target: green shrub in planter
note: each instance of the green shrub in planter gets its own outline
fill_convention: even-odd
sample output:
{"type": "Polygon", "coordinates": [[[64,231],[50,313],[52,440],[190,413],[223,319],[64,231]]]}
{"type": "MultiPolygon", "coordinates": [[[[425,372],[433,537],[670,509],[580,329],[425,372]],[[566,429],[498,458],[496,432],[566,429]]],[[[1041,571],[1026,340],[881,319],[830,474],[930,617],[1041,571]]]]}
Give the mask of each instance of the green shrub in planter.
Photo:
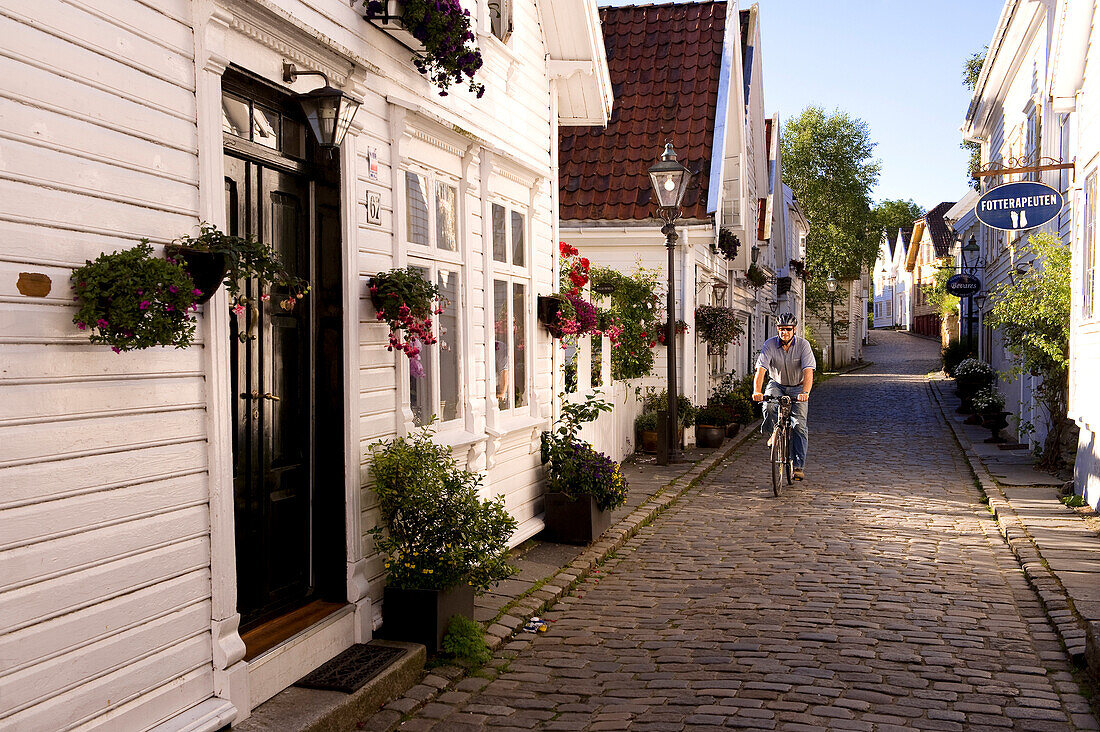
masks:
{"type": "MultiPolygon", "coordinates": [[[[682,427],[689,427],[695,424],[695,417],[697,409],[685,395],[677,394],[677,416],[682,427]]],[[[643,400],[643,412],[655,412],[667,409],[668,399],[667,389],[656,391],[651,388],[643,400]]]]}
{"type": "Polygon", "coordinates": [[[443,590],[465,583],[482,593],[496,582],[513,574],[515,569],[508,561],[508,541],[518,525],[505,509],[503,497],[482,501],[477,494],[482,476],[459,468],[449,447],[432,443],[430,431],[426,427],[406,437],[372,444],[370,461],[383,524],[371,530],[377,547],[386,557],[387,583],[399,589],[443,590]]]}
{"type": "Polygon", "coordinates": [[[958,339],[951,339],[948,344],[941,349],[941,354],[944,373],[951,377],[955,377],[955,368],[965,359],[973,357],[975,355],[966,343],[962,342],[958,339]]]}
{"type": "Polygon", "coordinates": [[[734,412],[729,406],[715,403],[708,403],[696,416],[696,424],[718,427],[723,427],[734,421],[734,412]]]}
{"type": "Polygon", "coordinates": [[[657,431],[657,416],[656,412],[643,412],[636,417],[634,424],[636,432],[653,432],[657,431]]]}

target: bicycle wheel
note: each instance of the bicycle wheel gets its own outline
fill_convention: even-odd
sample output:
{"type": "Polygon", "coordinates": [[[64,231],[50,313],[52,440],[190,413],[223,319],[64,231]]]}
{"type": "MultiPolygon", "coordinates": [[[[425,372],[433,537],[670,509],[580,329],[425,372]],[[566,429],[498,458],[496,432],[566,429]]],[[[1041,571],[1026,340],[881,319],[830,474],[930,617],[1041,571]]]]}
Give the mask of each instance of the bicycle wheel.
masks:
{"type": "Polygon", "coordinates": [[[784,430],[784,436],[783,467],[784,477],[787,485],[793,484],[793,461],[791,453],[791,440],[790,438],[791,430],[788,425],[784,430]]]}
{"type": "Polygon", "coordinates": [[[773,430],[771,453],[771,469],[773,494],[777,497],[781,494],[783,476],[782,473],[786,447],[782,428],[778,426],[773,430]]]}

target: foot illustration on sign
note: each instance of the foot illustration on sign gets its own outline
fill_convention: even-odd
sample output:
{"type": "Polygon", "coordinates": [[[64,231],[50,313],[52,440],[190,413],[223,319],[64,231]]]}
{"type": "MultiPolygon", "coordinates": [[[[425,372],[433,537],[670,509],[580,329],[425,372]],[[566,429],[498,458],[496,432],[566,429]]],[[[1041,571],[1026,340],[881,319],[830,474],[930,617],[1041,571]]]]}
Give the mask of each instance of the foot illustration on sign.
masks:
{"type": "Polygon", "coordinates": [[[1010,211],[1009,213],[1011,220],[1012,224],[1012,228],[1019,228],[1018,217],[1017,213],[1014,211],[1010,211]]]}
{"type": "Polygon", "coordinates": [[[1021,210],[1019,213],[1019,228],[1026,228],[1027,226],[1026,210],[1021,210]]]}

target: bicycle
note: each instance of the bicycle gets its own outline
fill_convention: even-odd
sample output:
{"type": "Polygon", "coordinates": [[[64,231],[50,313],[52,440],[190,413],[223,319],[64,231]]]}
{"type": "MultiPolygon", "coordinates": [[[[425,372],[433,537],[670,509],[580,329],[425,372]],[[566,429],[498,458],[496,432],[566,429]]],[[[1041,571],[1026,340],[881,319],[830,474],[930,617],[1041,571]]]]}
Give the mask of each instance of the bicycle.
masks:
{"type": "Polygon", "coordinates": [[[793,484],[793,460],[791,452],[791,432],[795,424],[792,414],[792,398],[785,396],[765,396],[764,402],[779,402],[779,412],[772,435],[771,446],[771,468],[773,492],[776,497],[780,495],[784,480],[787,486],[793,484]]]}

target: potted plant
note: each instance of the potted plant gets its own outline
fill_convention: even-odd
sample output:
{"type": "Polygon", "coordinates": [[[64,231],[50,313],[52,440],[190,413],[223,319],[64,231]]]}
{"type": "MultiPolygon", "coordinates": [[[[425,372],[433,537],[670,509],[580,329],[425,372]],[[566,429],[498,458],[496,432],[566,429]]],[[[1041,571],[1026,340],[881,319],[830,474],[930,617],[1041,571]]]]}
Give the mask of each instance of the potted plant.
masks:
{"type": "Polygon", "coordinates": [[[708,349],[714,352],[720,352],[731,343],[739,340],[744,331],[743,323],[737,316],[733,308],[721,306],[703,305],[696,308],[695,315],[696,332],[702,339],[708,343],[708,349]]]}
{"type": "Polygon", "coordinates": [[[1000,431],[1008,425],[1009,412],[1004,411],[1005,399],[1003,395],[993,387],[986,387],[976,392],[971,400],[971,404],[982,425],[989,429],[993,435],[984,442],[994,443],[1005,442],[1000,436],[1000,431]]]}
{"type": "Polygon", "coordinates": [[[961,414],[968,414],[972,412],[971,399],[977,391],[992,384],[994,379],[994,371],[988,363],[975,358],[966,358],[959,362],[955,369],[956,392],[961,401],[960,407],[956,411],[961,414]]]}
{"type": "Polygon", "coordinates": [[[712,391],[708,399],[708,406],[716,406],[726,410],[729,420],[726,431],[726,437],[734,437],[743,425],[752,421],[755,415],[751,399],[752,387],[752,374],[739,378],[728,372],[712,391]]]}
{"type": "Polygon", "coordinates": [[[71,276],[77,309],[72,321],[81,330],[88,330],[91,343],[109,345],[115,353],[163,345],[185,348],[193,343],[197,291],[191,278],[178,263],[152,256],[152,246],[144,239],[131,249],[104,254],[74,270],[71,276]]]}
{"type": "Polygon", "coordinates": [[[746,272],[746,277],[753,288],[758,289],[767,284],[768,278],[767,274],[759,267],[755,263],[751,263],[746,272]]]}
{"type": "Polygon", "coordinates": [[[259,280],[259,292],[255,299],[267,302],[273,293],[278,295],[283,310],[292,310],[297,302],[310,292],[308,280],[291,273],[273,249],[255,239],[226,234],[213,225],[204,222],[199,225],[199,236],[184,235],[165,247],[166,254],[173,259],[182,259],[185,267],[192,275],[200,278],[207,287],[203,292],[204,300],[209,298],[223,281],[226,286],[232,309],[239,314],[247,307],[256,305],[242,291],[248,280],[259,280]],[[280,292],[272,293],[276,287],[280,292]]]}
{"type": "Polygon", "coordinates": [[[658,436],[657,427],[657,416],[656,412],[642,412],[635,419],[634,425],[637,438],[637,443],[644,452],[652,454],[656,453],[658,436]]]}
{"type": "Polygon", "coordinates": [[[720,447],[724,440],[727,426],[730,422],[730,412],[728,408],[719,404],[709,404],[696,414],[696,438],[699,447],[712,448],[720,447]]]}
{"type": "Polygon", "coordinates": [[[732,260],[736,257],[740,244],[739,238],[730,230],[724,227],[719,230],[717,241],[714,247],[715,253],[720,254],[727,260],[732,260]]]}
{"type": "Polygon", "coordinates": [[[377,273],[367,282],[370,296],[376,311],[376,320],[385,322],[389,328],[388,351],[396,349],[403,352],[410,360],[410,368],[413,375],[419,377],[425,375],[419,355],[422,346],[436,344],[436,339],[432,332],[432,315],[442,313],[446,304],[439,299],[439,291],[436,285],[424,279],[416,269],[410,267],[377,273]]]}
{"type": "Polygon", "coordinates": [[[482,476],[459,468],[450,448],[433,442],[428,427],[405,437],[371,444],[369,460],[382,522],[370,531],[378,551],[384,555],[387,580],[383,601],[384,636],[388,638],[422,643],[433,653],[439,649],[449,621],[455,613],[473,618],[473,598],[515,571],[508,561],[508,541],[518,525],[505,509],[503,497],[483,501],[478,494],[482,476]]]}
{"type": "Polygon", "coordinates": [[[484,85],[474,81],[473,77],[483,64],[481,53],[476,46],[469,11],[463,9],[458,0],[364,0],[366,20],[379,23],[386,31],[399,30],[411,36],[415,44],[399,37],[414,53],[413,63],[417,70],[439,89],[441,96],[447,96],[450,84],[468,81],[468,89],[481,99],[485,91],[484,85]]]}
{"type": "Polygon", "coordinates": [[[610,525],[611,511],[625,502],[627,487],[618,464],[576,437],[582,424],[595,420],[600,413],[611,411],[611,404],[600,398],[597,391],[582,402],[564,403],[561,415],[552,430],[543,434],[543,460],[548,466],[548,487],[545,506],[545,536],[552,541],[575,544],[587,544],[599,537],[610,525]]]}

